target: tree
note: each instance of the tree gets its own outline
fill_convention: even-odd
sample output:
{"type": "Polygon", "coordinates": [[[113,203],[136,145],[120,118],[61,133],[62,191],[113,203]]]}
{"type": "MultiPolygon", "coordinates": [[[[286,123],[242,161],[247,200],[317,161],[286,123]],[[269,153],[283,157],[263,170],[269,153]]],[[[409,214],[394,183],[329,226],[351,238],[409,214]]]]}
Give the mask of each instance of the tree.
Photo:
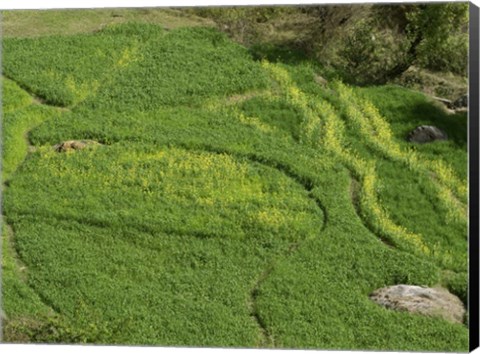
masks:
{"type": "Polygon", "coordinates": [[[467,67],[467,47],[468,3],[446,3],[445,4],[387,5],[380,4],[371,6],[329,7],[329,10],[317,11],[319,20],[318,28],[313,31],[310,40],[316,48],[316,58],[324,64],[333,66],[344,75],[346,79],[359,84],[382,84],[402,75],[410,66],[415,65],[438,71],[450,71],[465,76],[467,67]],[[332,23],[329,33],[325,34],[325,25],[332,23]],[[334,48],[329,53],[325,48],[334,48]]]}
{"type": "MultiPolygon", "coordinates": [[[[270,42],[276,37],[271,35],[272,28],[278,29],[283,25],[286,31],[295,31],[295,40],[284,44],[302,52],[311,59],[315,59],[324,66],[332,68],[341,74],[345,80],[361,84],[382,84],[400,76],[411,66],[415,65],[437,71],[450,71],[456,74],[465,75],[467,70],[468,34],[468,3],[458,3],[452,2],[436,4],[373,4],[331,5],[292,7],[260,7],[199,8],[195,11],[198,15],[211,18],[216,22],[220,30],[227,32],[231,38],[249,46],[261,45],[265,47],[265,42],[270,42]],[[305,21],[293,23],[290,19],[300,16],[305,21]]],[[[277,39],[275,45],[281,44],[277,39]]]]}
{"type": "MultiPolygon", "coordinates": [[[[403,7],[404,11],[404,18],[408,19],[404,30],[407,36],[409,44],[406,54],[405,59],[397,64],[385,75],[387,79],[393,78],[399,76],[417,61],[423,62],[426,67],[430,63],[434,65],[433,69],[449,69],[436,66],[434,56],[439,53],[441,48],[445,48],[445,44],[449,42],[449,37],[465,32],[468,24],[468,3],[446,3],[444,4],[428,4],[412,5],[403,7]]],[[[463,59],[466,74],[466,69],[467,57],[466,53],[460,53],[463,59]]],[[[462,40],[467,44],[466,37],[462,40]]],[[[460,71],[461,67],[456,69],[460,71]]]]}

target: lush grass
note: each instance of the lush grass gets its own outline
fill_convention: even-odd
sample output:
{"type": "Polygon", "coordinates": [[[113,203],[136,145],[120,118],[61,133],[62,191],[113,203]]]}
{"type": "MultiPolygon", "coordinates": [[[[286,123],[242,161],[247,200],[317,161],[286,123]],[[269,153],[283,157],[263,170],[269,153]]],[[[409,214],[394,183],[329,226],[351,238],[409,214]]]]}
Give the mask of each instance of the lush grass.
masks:
{"type": "Polygon", "coordinates": [[[17,84],[10,80],[7,80],[2,77],[1,79],[2,91],[3,98],[2,101],[2,114],[8,114],[17,110],[25,107],[32,103],[32,98],[25,92],[19,88],[17,84]]]}
{"type": "Polygon", "coordinates": [[[24,190],[10,199],[7,192],[9,214],[19,216],[9,221],[16,225],[20,257],[28,260],[28,267],[37,275],[30,281],[33,287],[42,291],[46,300],[62,310],[74,309],[80,300],[103,316],[96,321],[106,320],[119,321],[127,315],[131,323],[110,337],[97,338],[102,342],[153,343],[192,345],[252,345],[257,330],[248,315],[248,289],[267,262],[283,253],[291,243],[315,237],[323,222],[322,213],[299,184],[272,168],[238,161],[227,155],[163,148],[154,153],[124,152],[122,147],[112,146],[65,156],[50,152],[48,159],[40,153],[36,157],[40,161],[32,171],[22,170],[22,177],[12,182],[12,189],[24,190]],[[29,192],[33,177],[37,186],[46,186],[56,180],[55,194],[49,187],[29,192]],[[50,285],[58,283],[65,287],[75,286],[76,292],[61,295],[58,288],[50,285]],[[169,317],[176,318],[166,329],[163,324],[169,317]],[[126,302],[126,307],[110,306],[114,303],[126,302]],[[92,288],[92,275],[99,284],[92,288]],[[31,238],[33,226],[37,237],[31,238]],[[78,270],[78,262],[86,264],[78,270]],[[33,197],[39,202],[31,203],[33,197]]]}
{"type": "MultiPolygon", "coordinates": [[[[373,156],[380,154],[376,166],[380,178],[377,189],[379,197],[389,214],[397,223],[418,234],[423,235],[433,252],[443,250],[447,253],[442,261],[444,266],[460,271],[466,271],[466,245],[464,241],[467,233],[466,203],[466,182],[456,176],[456,171],[448,168],[446,163],[436,164],[441,160],[427,153],[420,153],[411,149],[412,144],[407,144],[404,139],[395,137],[387,125],[383,125],[381,116],[375,111],[369,112],[374,115],[369,129],[365,124],[368,120],[367,116],[354,117],[361,112],[349,110],[350,106],[346,104],[347,109],[344,115],[347,125],[351,130],[352,146],[364,156],[373,156]],[[449,252],[456,254],[455,260],[450,259],[449,252]],[[379,121],[375,127],[375,119],[379,121]]],[[[455,149],[451,142],[449,158],[462,161],[463,156],[460,149],[455,149]]],[[[385,105],[397,99],[398,95],[393,92],[390,97],[383,92],[382,99],[385,105]]],[[[401,93],[406,100],[419,99],[416,94],[405,91],[401,93]]],[[[424,113],[424,119],[438,119],[439,113],[432,110],[430,114],[424,113]]],[[[347,91],[349,102],[355,102],[354,93],[347,91]]],[[[455,118],[443,116],[439,116],[445,121],[455,118]]],[[[364,112],[368,115],[370,106],[366,106],[364,112]]],[[[403,130],[398,121],[396,130],[403,130]]],[[[409,120],[403,124],[412,126],[409,120]]],[[[443,141],[431,145],[440,144],[445,145],[443,141]]],[[[467,169],[465,163],[462,169],[467,169]]]]}
{"type": "Polygon", "coordinates": [[[23,161],[27,154],[28,150],[28,144],[26,140],[26,135],[29,129],[47,119],[59,113],[55,108],[36,105],[32,105],[25,109],[21,110],[5,115],[3,137],[3,150],[4,162],[2,170],[3,177],[6,181],[16,169],[17,166],[23,161]]]}
{"type": "Polygon", "coordinates": [[[291,348],[326,348],[330,349],[359,348],[371,350],[384,350],[391,347],[400,350],[416,350],[424,346],[439,351],[450,351],[455,347],[462,351],[462,342],[466,342],[466,334],[461,327],[445,323],[426,324],[430,321],[420,316],[411,316],[404,313],[394,313],[376,306],[366,297],[371,291],[385,284],[435,284],[437,278],[435,267],[428,263],[386,247],[373,238],[356,217],[353,207],[345,208],[350,199],[349,191],[350,179],[345,174],[336,176],[336,183],[331,182],[319,192],[329,213],[329,223],[321,238],[304,243],[299,251],[276,267],[261,289],[259,300],[260,312],[270,331],[277,340],[277,346],[291,348]]]}
{"type": "Polygon", "coordinates": [[[7,340],[25,337],[32,341],[200,346],[449,351],[467,350],[469,332],[464,325],[387,310],[372,303],[367,297],[374,289],[391,284],[445,285],[465,301],[466,221],[452,212],[451,194],[461,201],[466,165],[463,124],[450,122],[451,116],[441,116],[424,96],[405,90],[387,87],[351,89],[335,83],[326,89],[315,83],[315,66],[306,63],[274,64],[254,62],[248,51],[212,29],[201,28],[166,31],[151,25],[131,24],[109,27],[95,34],[5,41],[5,74],[48,102],[71,106],[68,111],[27,104],[27,95],[17,86],[11,92],[10,112],[4,117],[5,133],[10,132],[9,143],[22,153],[4,154],[4,166],[11,166],[3,200],[7,223],[13,228],[5,271],[10,282],[15,282],[38,300],[38,308],[32,308],[19,301],[19,291],[6,292],[4,306],[9,316],[7,340]],[[414,149],[402,139],[411,122],[410,113],[420,106],[423,114],[412,122],[438,122],[453,137],[452,141],[414,149]],[[56,153],[51,146],[68,139],[93,139],[103,143],[78,152],[56,153]],[[25,132],[32,129],[27,136],[36,149],[25,158],[25,132]],[[23,262],[29,276],[21,277],[14,257],[23,262]],[[69,90],[68,77],[72,78],[82,90],[69,90]],[[384,133],[370,137],[363,126],[384,133]],[[80,66],[94,55],[97,60],[93,66],[80,66]],[[41,324],[28,322],[39,313],[41,324]],[[443,165],[434,164],[442,150],[443,165]],[[58,51],[39,51],[42,46],[58,51]],[[445,221],[454,214],[456,222],[445,221]]]}
{"type": "Polygon", "coordinates": [[[397,142],[404,148],[408,148],[416,150],[426,157],[437,160],[442,160],[449,164],[455,171],[459,178],[467,180],[467,156],[465,152],[467,148],[467,113],[448,114],[422,94],[403,89],[395,86],[365,88],[359,90],[364,97],[373,102],[391,127],[397,142]],[[405,139],[408,133],[419,125],[435,125],[447,133],[449,140],[436,142],[432,144],[408,144],[405,139]]]}
{"type": "Polygon", "coordinates": [[[121,27],[108,28],[94,35],[79,35],[66,38],[60,36],[50,37],[35,40],[23,39],[5,41],[5,73],[21,81],[23,85],[49,103],[65,106],[75,105],[86,100],[89,106],[95,108],[105,107],[121,110],[148,110],[165,105],[178,105],[201,101],[210,96],[231,94],[265,86],[265,76],[260,70],[259,65],[252,61],[246,49],[229,41],[226,36],[209,28],[189,29],[178,29],[165,34],[158,26],[129,24],[121,27]]]}
{"type": "Polygon", "coordinates": [[[265,74],[261,71],[259,65],[252,61],[248,51],[244,48],[229,41],[225,35],[207,27],[197,29],[181,29],[169,32],[164,38],[157,36],[146,42],[142,50],[137,53],[141,57],[136,58],[134,52],[131,56],[132,61],[139,60],[135,63],[122,69],[99,93],[89,104],[93,107],[105,107],[121,110],[138,110],[143,111],[150,110],[166,105],[179,105],[201,103],[208,97],[233,94],[251,89],[257,89],[265,86],[266,82],[265,74]]]}
{"type": "Polygon", "coordinates": [[[155,153],[142,153],[129,149],[127,153],[122,153],[125,147],[113,145],[108,148],[100,148],[85,153],[69,154],[68,158],[53,152],[36,156],[40,161],[30,163],[32,170],[21,169],[21,175],[11,182],[12,189],[24,189],[23,193],[15,198],[7,198],[10,212],[21,215],[34,215],[42,219],[41,210],[48,210],[48,215],[99,225],[132,225],[141,230],[153,230],[176,234],[189,234],[200,237],[216,237],[242,240],[253,238],[262,241],[262,235],[257,233],[263,230],[267,239],[284,238],[291,242],[313,237],[321,226],[321,212],[313,201],[309,200],[302,185],[290,181],[276,170],[252,163],[248,164],[237,162],[228,155],[171,149],[159,147],[155,153]],[[37,202],[32,202],[33,195],[29,195],[28,190],[32,182],[40,187],[34,192],[37,202]],[[53,195],[49,188],[41,188],[56,180],[56,191],[53,195]],[[95,197],[85,197],[85,190],[95,197]],[[319,212],[320,225],[315,216],[319,212]],[[78,198],[79,204],[72,204],[78,198]],[[137,210],[131,210],[137,204],[137,210]]]}
{"type": "Polygon", "coordinates": [[[45,37],[36,40],[28,39],[17,39],[5,40],[3,44],[4,56],[4,74],[13,77],[24,87],[38,96],[47,103],[62,106],[72,106],[84,100],[90,95],[94,94],[103,80],[110,75],[113,70],[127,62],[124,58],[129,56],[131,48],[135,48],[134,40],[126,36],[112,35],[106,30],[106,35],[77,35],[66,38],[61,36],[45,37]]]}
{"type": "MultiPolygon", "coordinates": [[[[4,328],[5,335],[12,340],[25,341],[33,340],[31,335],[25,328],[39,328],[52,314],[51,309],[43,303],[39,295],[26,284],[28,270],[23,263],[17,256],[15,248],[16,244],[12,229],[5,223],[2,215],[1,233],[2,237],[2,308],[6,310],[11,319],[4,328]]],[[[25,138],[28,131],[36,125],[58,113],[54,108],[40,106],[34,102],[30,96],[13,82],[2,77],[3,98],[2,103],[3,114],[2,131],[2,182],[8,181],[16,169],[24,160],[28,152],[28,143],[25,138]]]]}

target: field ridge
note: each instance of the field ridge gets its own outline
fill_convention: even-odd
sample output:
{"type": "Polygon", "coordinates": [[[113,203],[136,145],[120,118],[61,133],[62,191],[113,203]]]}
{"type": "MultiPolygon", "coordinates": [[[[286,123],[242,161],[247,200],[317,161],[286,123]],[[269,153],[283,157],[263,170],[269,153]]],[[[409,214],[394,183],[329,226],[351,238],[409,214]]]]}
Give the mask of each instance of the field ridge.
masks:
{"type": "MultiPolygon", "coordinates": [[[[11,139],[19,139],[24,141],[24,148],[17,157],[8,155],[2,156],[3,160],[2,192],[9,187],[10,181],[14,176],[18,169],[24,164],[28,157],[35,149],[29,138],[30,131],[47,119],[52,115],[60,114],[66,110],[66,108],[47,104],[43,99],[28,91],[19,83],[2,73],[2,82],[8,81],[15,84],[23,93],[26,100],[26,105],[18,107],[8,113],[10,114],[27,109],[32,106],[38,106],[42,108],[47,108],[52,111],[44,116],[39,115],[31,122],[26,122],[18,121],[16,126],[10,126],[4,127],[4,137],[7,129],[7,138],[3,145],[14,143],[11,139]],[[17,135],[11,136],[9,131],[18,129],[17,135]],[[7,174],[5,171],[5,165],[7,165],[7,174]]],[[[40,301],[42,305],[49,314],[48,316],[57,316],[59,312],[54,303],[50,302],[31,286],[28,281],[29,274],[29,268],[22,258],[18,250],[15,240],[15,232],[14,227],[7,221],[3,211],[1,218],[2,222],[3,252],[3,266],[10,265],[19,282],[31,292],[33,298],[40,301]]]]}
{"type": "MultiPolygon", "coordinates": [[[[467,336],[466,326],[384,309],[371,302],[368,296],[375,289],[393,284],[442,285],[463,298],[466,288],[463,246],[464,214],[452,214],[459,222],[448,217],[448,200],[462,202],[462,122],[451,123],[453,140],[419,147],[414,155],[406,153],[412,147],[398,137],[413,124],[405,107],[413,112],[420,107],[432,121],[435,112],[423,97],[401,88],[368,88],[348,87],[336,82],[321,86],[315,80],[318,68],[312,63],[286,63],[253,60],[251,52],[212,28],[183,28],[166,31],[158,26],[131,23],[106,28],[93,34],[5,40],[5,72],[20,84],[5,78],[9,108],[5,118],[7,153],[3,158],[12,173],[5,188],[4,211],[22,258],[31,273],[26,285],[57,312],[50,316],[44,306],[30,307],[17,292],[6,293],[10,338],[26,338],[34,341],[148,345],[346,349],[438,350],[465,347],[467,336]],[[54,151],[53,145],[72,139],[87,139],[102,143],[91,148],[63,153],[54,151]],[[45,102],[63,103],[67,111],[40,104],[18,85],[25,85],[45,102]],[[430,161],[428,170],[416,173],[412,170],[419,161],[430,161]],[[21,318],[33,318],[40,313],[38,327],[22,323],[21,318]],[[439,162],[444,151],[452,163],[439,162]],[[400,108],[393,103],[405,95],[400,108]]],[[[8,281],[21,287],[10,258],[8,281]]]]}

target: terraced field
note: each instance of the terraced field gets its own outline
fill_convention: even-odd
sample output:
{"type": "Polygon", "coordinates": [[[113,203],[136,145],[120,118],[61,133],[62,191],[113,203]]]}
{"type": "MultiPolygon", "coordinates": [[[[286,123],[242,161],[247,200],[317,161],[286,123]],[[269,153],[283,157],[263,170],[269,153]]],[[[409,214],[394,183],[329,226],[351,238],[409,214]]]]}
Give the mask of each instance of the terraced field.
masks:
{"type": "Polygon", "coordinates": [[[446,351],[468,350],[467,325],[380,308],[367,297],[376,288],[394,284],[443,285],[466,302],[467,286],[467,125],[466,114],[449,115],[421,94],[392,86],[359,88],[332,81],[326,88],[316,83],[314,64],[288,64],[253,60],[248,50],[211,28],[180,28],[168,31],[151,24],[110,25],[97,33],[4,40],[3,115],[3,304],[7,317],[3,337],[9,341],[244,347],[446,351]],[[420,124],[434,124],[448,132],[450,140],[420,146],[405,142],[406,133],[420,124]],[[98,141],[80,151],[56,152],[53,146],[69,139],[98,141]]]}

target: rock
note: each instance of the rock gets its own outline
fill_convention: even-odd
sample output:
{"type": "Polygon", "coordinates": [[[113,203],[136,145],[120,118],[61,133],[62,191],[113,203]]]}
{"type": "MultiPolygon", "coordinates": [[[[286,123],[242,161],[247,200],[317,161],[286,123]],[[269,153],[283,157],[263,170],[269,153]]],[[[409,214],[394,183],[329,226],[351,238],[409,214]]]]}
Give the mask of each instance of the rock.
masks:
{"type": "Polygon", "coordinates": [[[432,288],[410,285],[395,285],[376,290],[370,295],[370,299],[378,304],[390,309],[409,312],[429,316],[437,316],[454,323],[463,323],[466,311],[464,305],[460,299],[443,288],[432,288]]]}
{"type": "Polygon", "coordinates": [[[328,81],[324,78],[321,76],[317,74],[315,74],[314,77],[314,81],[318,84],[322,86],[326,86],[328,83],[328,81]]]}
{"type": "Polygon", "coordinates": [[[8,319],[8,318],[4,311],[0,309],[0,323],[8,319]]]}
{"type": "Polygon", "coordinates": [[[451,100],[444,98],[433,96],[432,97],[432,98],[439,102],[443,103],[448,109],[452,109],[453,107],[453,102],[451,100]]]}
{"type": "Polygon", "coordinates": [[[423,125],[416,128],[408,134],[407,140],[411,142],[420,143],[426,143],[431,142],[437,140],[447,140],[448,138],[446,133],[442,131],[438,128],[434,126],[423,125]]]}
{"type": "Polygon", "coordinates": [[[97,142],[92,140],[70,140],[63,142],[54,146],[55,151],[60,152],[65,152],[73,150],[80,150],[92,145],[101,145],[97,142]]]}
{"type": "Polygon", "coordinates": [[[456,99],[452,104],[452,108],[456,110],[464,109],[468,108],[468,96],[469,95],[465,94],[456,99]]]}

